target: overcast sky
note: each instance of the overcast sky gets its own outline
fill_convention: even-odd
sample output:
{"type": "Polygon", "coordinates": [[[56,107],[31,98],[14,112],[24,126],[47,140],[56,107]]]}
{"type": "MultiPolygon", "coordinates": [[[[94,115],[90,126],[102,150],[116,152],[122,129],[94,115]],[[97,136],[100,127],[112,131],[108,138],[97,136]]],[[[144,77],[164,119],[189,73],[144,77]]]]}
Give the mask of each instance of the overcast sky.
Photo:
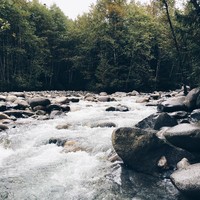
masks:
{"type": "MultiPolygon", "coordinates": [[[[65,14],[67,16],[72,19],[75,19],[80,13],[80,15],[84,12],[88,12],[90,8],[90,6],[93,2],[95,5],[96,1],[97,0],[38,0],[42,3],[46,4],[47,6],[51,6],[54,2],[58,7],[62,8],[61,9],[65,14]]],[[[142,2],[148,1],[150,0],[139,0],[142,2]]]]}

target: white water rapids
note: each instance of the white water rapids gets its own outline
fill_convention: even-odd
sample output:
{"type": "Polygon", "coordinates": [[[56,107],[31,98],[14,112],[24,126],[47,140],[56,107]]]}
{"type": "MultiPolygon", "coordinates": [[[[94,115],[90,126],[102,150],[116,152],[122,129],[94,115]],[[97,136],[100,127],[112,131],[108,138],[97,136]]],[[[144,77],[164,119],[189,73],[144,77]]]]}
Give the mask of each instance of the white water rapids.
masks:
{"type": "Polygon", "coordinates": [[[142,104],[135,103],[136,97],[122,97],[112,102],[89,102],[81,100],[79,103],[70,103],[71,112],[67,113],[65,117],[59,117],[55,119],[41,121],[32,119],[19,119],[16,123],[16,127],[0,133],[1,144],[0,145],[0,200],[120,200],[122,199],[127,200],[164,199],[168,200],[177,199],[176,195],[177,191],[173,189],[168,180],[162,180],[149,176],[135,173],[125,167],[118,160],[113,163],[107,159],[113,150],[111,142],[111,137],[112,131],[116,128],[91,128],[92,125],[98,122],[111,122],[116,123],[117,127],[132,126],[137,122],[147,116],[155,112],[155,107],[146,107],[142,104]],[[64,152],[64,148],[48,142],[50,138],[64,138],[68,140],[76,141],[81,150],[74,152],[64,152]],[[105,109],[110,106],[115,106],[119,104],[128,106],[130,111],[126,112],[106,112],[105,109]],[[69,129],[56,130],[56,125],[65,124],[70,124],[69,129]]]}

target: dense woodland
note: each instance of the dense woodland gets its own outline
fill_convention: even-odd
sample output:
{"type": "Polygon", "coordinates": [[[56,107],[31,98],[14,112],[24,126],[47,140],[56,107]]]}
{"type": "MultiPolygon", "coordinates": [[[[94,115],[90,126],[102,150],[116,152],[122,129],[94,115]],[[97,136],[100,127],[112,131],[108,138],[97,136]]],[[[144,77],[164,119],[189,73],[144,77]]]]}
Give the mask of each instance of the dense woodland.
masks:
{"type": "Polygon", "coordinates": [[[55,5],[49,8],[41,3],[37,0],[30,1],[26,0],[0,0],[0,91],[46,90],[76,90],[105,91],[109,92],[120,91],[128,91],[137,90],[142,91],[165,90],[178,88],[184,83],[196,88],[200,83],[200,0],[188,0],[183,7],[177,7],[174,0],[152,0],[150,5],[142,5],[134,1],[128,2],[125,0],[98,0],[96,5],[91,5],[90,12],[80,16],[75,20],[70,19],[55,5]]]}

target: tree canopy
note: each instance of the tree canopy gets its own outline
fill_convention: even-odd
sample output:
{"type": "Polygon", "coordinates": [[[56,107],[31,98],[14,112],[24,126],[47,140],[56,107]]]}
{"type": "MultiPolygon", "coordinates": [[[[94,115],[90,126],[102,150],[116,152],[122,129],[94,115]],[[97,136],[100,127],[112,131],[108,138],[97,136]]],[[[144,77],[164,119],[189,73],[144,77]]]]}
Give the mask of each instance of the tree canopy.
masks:
{"type": "Polygon", "coordinates": [[[30,1],[24,0],[1,0],[0,9],[0,91],[21,90],[86,90],[99,91],[103,90],[108,92],[137,90],[142,91],[165,90],[174,89],[180,87],[183,83],[195,87],[200,85],[200,2],[197,0],[190,0],[186,1],[184,6],[177,8],[175,0],[151,0],[151,4],[141,4],[134,1],[118,0],[98,0],[96,5],[92,5],[89,12],[77,17],[76,21],[69,19],[55,4],[49,8],[35,0],[30,1]]]}

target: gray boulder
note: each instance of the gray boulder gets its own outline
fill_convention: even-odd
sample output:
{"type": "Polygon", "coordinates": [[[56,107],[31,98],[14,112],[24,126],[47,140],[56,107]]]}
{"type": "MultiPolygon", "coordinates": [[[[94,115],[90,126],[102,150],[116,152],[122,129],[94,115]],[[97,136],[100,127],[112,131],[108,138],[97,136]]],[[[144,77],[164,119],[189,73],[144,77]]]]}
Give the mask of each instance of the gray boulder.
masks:
{"type": "Polygon", "coordinates": [[[200,88],[195,88],[191,90],[187,95],[184,103],[185,103],[186,106],[190,111],[195,109],[196,107],[197,109],[197,101],[198,97],[200,94],[200,88]]]}
{"type": "Polygon", "coordinates": [[[110,107],[106,108],[106,111],[114,111],[125,112],[129,111],[128,107],[127,106],[119,105],[115,107],[110,106],[112,107],[110,107]]]}
{"type": "Polygon", "coordinates": [[[36,106],[46,106],[50,104],[51,103],[49,99],[45,98],[37,97],[35,98],[29,99],[29,103],[31,107],[32,108],[36,106]]]}
{"type": "Polygon", "coordinates": [[[190,199],[200,199],[200,163],[196,164],[190,165],[183,169],[178,170],[171,174],[170,178],[172,182],[179,191],[186,195],[190,197],[190,199]]]}
{"type": "Polygon", "coordinates": [[[128,128],[119,128],[113,131],[112,136],[112,143],[114,148],[116,152],[121,158],[126,165],[133,169],[144,173],[155,174],[161,171],[160,170],[158,164],[161,158],[165,157],[167,161],[168,170],[169,169],[175,168],[178,161],[185,157],[189,159],[189,160],[194,159],[192,155],[186,151],[175,147],[158,138],[156,135],[156,131],[152,131],[136,128],[128,128]]]}
{"type": "Polygon", "coordinates": [[[181,97],[174,97],[167,100],[159,104],[158,103],[157,110],[160,112],[169,112],[182,111],[186,111],[187,109],[187,107],[185,105],[185,97],[183,96],[179,96],[181,97]]]}
{"type": "Polygon", "coordinates": [[[164,133],[165,138],[172,144],[176,146],[188,150],[186,151],[195,152],[200,152],[200,126],[192,124],[184,123],[183,123],[166,130],[164,133]]]}
{"type": "Polygon", "coordinates": [[[149,128],[151,129],[158,130],[163,127],[170,127],[174,126],[178,124],[176,119],[172,117],[166,113],[156,113],[154,114],[153,114],[144,119],[136,124],[135,126],[139,128],[145,129],[149,128]]]}

